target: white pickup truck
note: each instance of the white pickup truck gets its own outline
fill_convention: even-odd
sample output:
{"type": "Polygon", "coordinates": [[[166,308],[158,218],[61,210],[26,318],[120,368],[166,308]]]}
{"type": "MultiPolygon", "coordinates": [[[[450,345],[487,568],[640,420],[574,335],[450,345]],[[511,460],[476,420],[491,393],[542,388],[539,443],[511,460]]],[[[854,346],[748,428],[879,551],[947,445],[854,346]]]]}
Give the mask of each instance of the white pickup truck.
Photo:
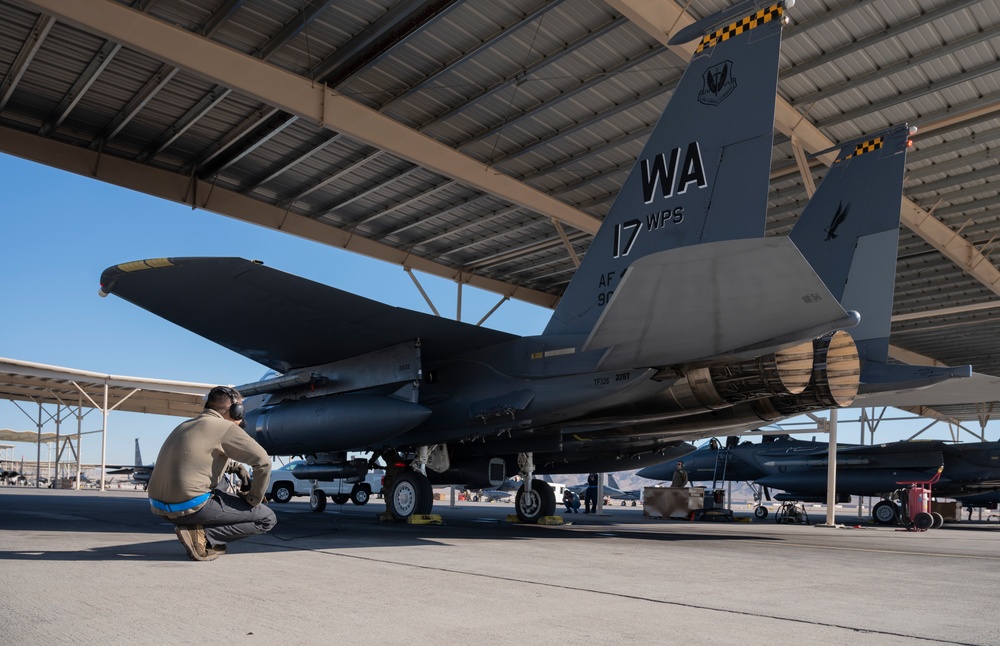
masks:
{"type": "Polygon", "coordinates": [[[286,503],[296,496],[310,496],[310,504],[314,511],[322,511],[325,507],[327,497],[340,506],[349,500],[357,505],[365,505],[373,495],[382,495],[382,481],[384,474],[382,470],[369,471],[364,480],[339,479],[317,482],[316,496],[312,496],[313,489],[309,479],[296,477],[295,470],[298,465],[304,465],[305,461],[294,461],[271,471],[269,484],[266,494],[269,500],[280,503],[286,503]]]}

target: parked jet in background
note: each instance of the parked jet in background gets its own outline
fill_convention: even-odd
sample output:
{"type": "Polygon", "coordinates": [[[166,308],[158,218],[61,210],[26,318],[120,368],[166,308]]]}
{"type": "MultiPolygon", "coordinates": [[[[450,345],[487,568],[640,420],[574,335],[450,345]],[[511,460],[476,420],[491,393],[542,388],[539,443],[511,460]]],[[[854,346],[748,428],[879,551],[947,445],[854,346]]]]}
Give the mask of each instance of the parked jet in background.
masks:
{"type": "MultiPolygon", "coordinates": [[[[846,502],[851,495],[884,497],[901,488],[901,483],[931,481],[943,466],[941,476],[932,486],[932,495],[956,499],[970,506],[998,501],[1000,497],[1000,442],[951,444],[941,441],[911,441],[872,445],[837,445],[837,492],[839,502],[846,502]]],[[[763,442],[735,444],[731,437],[727,447],[715,442],[707,443],[683,459],[691,481],[750,482],[762,488],[765,496],[770,489],[782,490],[774,498],[781,501],[826,502],[827,496],[828,443],[796,440],[786,436],[764,436],[763,442]]],[[[888,524],[895,523],[899,513],[898,506],[886,499],[872,508],[874,520],[888,524]]],[[[669,480],[674,468],[669,463],[640,469],[636,475],[655,480],[669,480]]],[[[758,507],[757,516],[766,517],[766,508],[758,507]]]]}
{"type": "MultiPolygon", "coordinates": [[[[519,518],[530,523],[555,512],[553,489],[534,474],[603,472],[636,468],[675,458],[684,439],[741,433],[786,416],[851,404],[861,384],[859,351],[844,329],[856,325],[860,317],[837,300],[883,311],[891,303],[896,247],[888,242],[897,228],[907,127],[899,126],[841,148],[835,168],[810,203],[795,239],[764,236],[780,37],[785,8],[782,2],[744,3],[679,31],[672,43],[702,38],[693,58],[542,335],[525,338],[389,306],[237,258],[168,258],[127,263],[104,270],[101,288],[271,368],[273,375],[239,388],[248,399],[247,431],[274,455],[305,455],[317,480],[343,477],[365,469],[347,458],[347,451],[372,451],[400,471],[388,477],[387,507],[398,518],[431,512],[432,484],[498,485],[514,472],[525,479],[514,500],[519,518]],[[888,203],[896,224],[873,232],[866,223],[888,203]],[[248,316],[231,317],[233,302],[245,304],[248,316]],[[837,190],[850,195],[850,208],[838,205],[837,190]],[[819,265],[819,276],[802,255],[819,265]]],[[[908,381],[922,385],[963,372],[932,368],[917,375],[891,373],[894,388],[908,381]]],[[[866,333],[865,360],[880,365],[881,314],[866,333]]]]}
{"type": "MultiPolygon", "coordinates": [[[[642,490],[623,490],[619,487],[618,483],[613,474],[607,473],[607,481],[603,487],[604,496],[616,500],[621,500],[623,507],[627,501],[632,501],[634,506],[636,501],[642,500],[642,490]]],[[[588,485],[585,482],[581,484],[571,485],[565,487],[583,498],[588,485]]]]}
{"type": "Polygon", "coordinates": [[[154,464],[145,465],[142,461],[138,437],[135,440],[135,463],[132,465],[105,465],[109,469],[115,469],[106,472],[106,475],[129,475],[129,481],[137,484],[141,484],[144,491],[148,486],[149,480],[153,470],[154,464]]]}

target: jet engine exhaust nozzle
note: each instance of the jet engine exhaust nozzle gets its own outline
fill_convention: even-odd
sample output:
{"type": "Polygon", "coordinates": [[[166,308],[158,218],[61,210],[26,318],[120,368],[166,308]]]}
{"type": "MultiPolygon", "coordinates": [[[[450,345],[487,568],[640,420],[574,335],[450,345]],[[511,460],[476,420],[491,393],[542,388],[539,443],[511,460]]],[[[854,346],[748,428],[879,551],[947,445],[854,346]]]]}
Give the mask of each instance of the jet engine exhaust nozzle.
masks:
{"type": "Polygon", "coordinates": [[[687,379],[692,391],[702,404],[711,409],[730,406],[739,402],[778,395],[795,395],[803,392],[809,384],[814,368],[814,348],[810,341],[783,350],[742,362],[709,366],[688,371],[687,379]]]}

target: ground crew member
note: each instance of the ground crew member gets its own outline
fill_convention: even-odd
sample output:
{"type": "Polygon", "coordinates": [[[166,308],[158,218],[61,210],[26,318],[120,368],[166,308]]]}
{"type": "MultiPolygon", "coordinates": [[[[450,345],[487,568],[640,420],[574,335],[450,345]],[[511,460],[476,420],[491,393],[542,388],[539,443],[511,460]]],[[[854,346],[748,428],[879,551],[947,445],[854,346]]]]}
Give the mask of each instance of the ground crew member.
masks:
{"type": "Polygon", "coordinates": [[[585,514],[597,514],[597,493],[599,477],[597,473],[589,473],[587,480],[587,486],[585,492],[585,514]]]}
{"type": "Polygon", "coordinates": [[[688,476],[682,461],[678,461],[672,477],[671,487],[685,487],[688,483],[688,476]]]}
{"type": "Polygon", "coordinates": [[[161,447],[147,489],[152,512],[169,520],[176,525],[175,532],[191,560],[210,561],[225,553],[228,542],[267,532],[276,524],[275,513],[262,503],[269,482],[270,460],[265,450],[240,427],[244,412],[242,396],[233,388],[218,385],[209,392],[203,412],[174,429],[161,447]],[[253,471],[252,484],[235,496],[217,489],[226,468],[237,472],[242,482],[247,483],[250,475],[242,464],[234,468],[230,460],[250,465],[253,471]]]}

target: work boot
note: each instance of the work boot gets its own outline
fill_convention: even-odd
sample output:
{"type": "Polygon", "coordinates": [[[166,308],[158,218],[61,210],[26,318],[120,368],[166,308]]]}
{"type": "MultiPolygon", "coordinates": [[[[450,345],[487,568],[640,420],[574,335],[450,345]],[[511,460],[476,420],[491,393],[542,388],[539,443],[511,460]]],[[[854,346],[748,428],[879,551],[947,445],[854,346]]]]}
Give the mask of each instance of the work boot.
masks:
{"type": "Polygon", "coordinates": [[[216,557],[227,553],[227,544],[221,543],[215,546],[206,546],[206,555],[215,555],[216,557]]]}
{"type": "Polygon", "coordinates": [[[184,546],[189,558],[196,561],[210,561],[218,558],[218,553],[208,553],[207,548],[207,543],[204,530],[202,526],[178,526],[175,526],[175,533],[180,541],[184,546]]]}

